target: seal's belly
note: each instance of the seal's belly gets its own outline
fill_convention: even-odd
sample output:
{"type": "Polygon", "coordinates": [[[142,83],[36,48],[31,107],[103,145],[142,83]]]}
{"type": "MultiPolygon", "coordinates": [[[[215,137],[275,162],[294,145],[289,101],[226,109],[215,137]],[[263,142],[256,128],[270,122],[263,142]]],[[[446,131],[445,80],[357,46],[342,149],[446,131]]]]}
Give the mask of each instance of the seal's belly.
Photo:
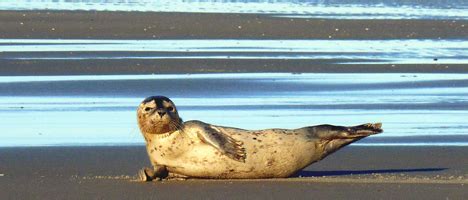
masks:
{"type": "Polygon", "coordinates": [[[214,148],[208,145],[201,143],[196,144],[189,150],[182,154],[172,158],[164,158],[161,160],[168,169],[171,172],[191,177],[214,178],[261,178],[288,177],[315,161],[320,159],[319,154],[315,153],[317,149],[314,142],[306,142],[302,139],[296,140],[292,137],[285,139],[276,138],[271,136],[240,137],[236,138],[243,141],[247,156],[245,162],[236,161],[224,155],[214,148]]]}

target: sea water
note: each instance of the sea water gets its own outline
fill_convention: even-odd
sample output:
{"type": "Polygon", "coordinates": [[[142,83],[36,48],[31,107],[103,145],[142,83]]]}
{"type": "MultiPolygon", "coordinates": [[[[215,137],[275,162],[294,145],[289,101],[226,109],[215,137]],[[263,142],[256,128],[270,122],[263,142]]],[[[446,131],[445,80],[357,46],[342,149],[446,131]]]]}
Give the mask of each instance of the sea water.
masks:
{"type": "Polygon", "coordinates": [[[0,146],[96,145],[134,145],[143,144],[136,122],[136,108],[145,97],[152,95],[165,95],[171,97],[177,106],[179,113],[184,120],[199,120],[218,125],[250,129],[279,128],[296,128],[320,124],[351,125],[373,122],[383,122],[384,133],[359,141],[355,145],[438,145],[467,146],[468,142],[468,76],[464,74],[323,74],[254,73],[248,74],[149,75],[56,76],[46,76],[34,77],[28,76],[0,77],[0,126],[3,130],[0,134],[0,146]],[[120,87],[127,85],[147,85],[140,89],[130,87],[116,90],[111,87],[120,87]]]}

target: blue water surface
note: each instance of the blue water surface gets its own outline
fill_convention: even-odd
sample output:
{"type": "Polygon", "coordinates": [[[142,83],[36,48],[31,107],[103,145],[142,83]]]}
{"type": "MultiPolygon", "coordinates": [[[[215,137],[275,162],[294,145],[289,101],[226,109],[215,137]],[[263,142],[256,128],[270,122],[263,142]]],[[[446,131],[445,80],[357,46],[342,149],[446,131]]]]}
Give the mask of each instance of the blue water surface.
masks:
{"type": "Polygon", "coordinates": [[[387,40],[271,40],[262,40],[204,39],[189,40],[185,39],[171,40],[104,40],[82,39],[0,39],[0,60],[22,60],[26,61],[43,60],[111,60],[138,59],[142,60],[181,59],[224,59],[269,60],[287,59],[316,60],[339,60],[339,64],[358,64],[362,65],[369,64],[468,64],[468,40],[435,40],[429,39],[421,40],[409,39],[387,40]]]}
{"type": "Polygon", "coordinates": [[[382,122],[385,132],[360,141],[354,145],[423,145],[468,146],[468,127],[466,123],[468,116],[468,75],[464,74],[296,74],[274,73],[272,74],[209,74],[187,75],[125,75],[81,76],[46,76],[36,77],[28,76],[0,77],[0,128],[0,146],[98,145],[139,145],[144,144],[136,123],[136,109],[140,101],[149,95],[165,95],[172,98],[178,107],[180,114],[184,120],[201,120],[213,124],[250,129],[279,128],[296,128],[318,124],[355,125],[371,122],[382,122]],[[148,85],[152,87],[125,87],[123,86],[148,85]]]}

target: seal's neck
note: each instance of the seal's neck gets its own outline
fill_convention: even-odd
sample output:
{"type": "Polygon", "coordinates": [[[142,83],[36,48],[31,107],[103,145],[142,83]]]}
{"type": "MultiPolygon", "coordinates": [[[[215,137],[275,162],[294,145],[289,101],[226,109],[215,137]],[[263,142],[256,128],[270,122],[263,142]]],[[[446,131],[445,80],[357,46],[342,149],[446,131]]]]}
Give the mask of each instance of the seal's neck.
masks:
{"type": "Polygon", "coordinates": [[[165,133],[159,134],[152,134],[153,137],[159,139],[166,138],[179,131],[177,130],[173,130],[175,131],[170,131],[165,133]]]}

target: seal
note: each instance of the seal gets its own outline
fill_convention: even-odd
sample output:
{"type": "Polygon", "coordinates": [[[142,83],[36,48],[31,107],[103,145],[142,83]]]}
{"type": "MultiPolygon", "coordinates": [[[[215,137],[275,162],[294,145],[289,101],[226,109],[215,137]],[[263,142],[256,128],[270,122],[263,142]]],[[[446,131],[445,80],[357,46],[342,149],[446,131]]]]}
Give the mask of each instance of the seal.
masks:
{"type": "Polygon", "coordinates": [[[322,159],[341,148],[351,143],[368,136],[383,132],[381,128],[381,123],[359,125],[350,127],[329,125],[310,126],[296,129],[281,129],[247,130],[237,128],[218,126],[194,120],[185,122],[180,118],[175,105],[169,98],[162,96],[152,96],[145,99],[139,106],[137,112],[138,125],[145,140],[148,155],[153,168],[144,168],[138,172],[141,180],[146,181],[168,178],[211,178],[215,179],[276,178],[290,177],[309,165],[322,159]]]}

